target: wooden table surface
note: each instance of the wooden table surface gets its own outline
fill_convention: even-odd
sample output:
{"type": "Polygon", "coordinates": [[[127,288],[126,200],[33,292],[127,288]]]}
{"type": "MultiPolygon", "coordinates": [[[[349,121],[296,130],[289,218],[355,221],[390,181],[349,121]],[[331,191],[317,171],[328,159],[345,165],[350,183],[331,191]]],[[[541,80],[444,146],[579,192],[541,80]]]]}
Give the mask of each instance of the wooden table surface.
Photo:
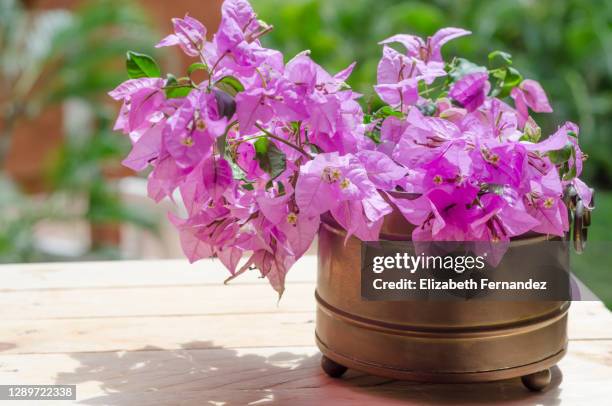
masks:
{"type": "MultiPolygon", "coordinates": [[[[600,302],[577,302],[570,308],[570,352],[553,372],[554,387],[543,393],[533,394],[522,387],[518,379],[496,383],[469,385],[439,385],[392,381],[351,371],[341,380],[331,380],[319,368],[320,355],[314,344],[314,296],[316,258],[307,256],[290,274],[287,291],[280,304],[271,288],[253,273],[225,287],[220,283],[227,275],[218,262],[204,262],[191,266],[182,261],[54,264],[0,266],[0,317],[2,324],[0,339],[0,384],[77,384],[77,403],[85,405],[332,405],[485,404],[495,400],[506,405],[612,405],[612,316],[600,302]]],[[[71,403],[55,401],[51,405],[71,403]]],[[[43,404],[32,402],[10,404],[43,404]]]]}

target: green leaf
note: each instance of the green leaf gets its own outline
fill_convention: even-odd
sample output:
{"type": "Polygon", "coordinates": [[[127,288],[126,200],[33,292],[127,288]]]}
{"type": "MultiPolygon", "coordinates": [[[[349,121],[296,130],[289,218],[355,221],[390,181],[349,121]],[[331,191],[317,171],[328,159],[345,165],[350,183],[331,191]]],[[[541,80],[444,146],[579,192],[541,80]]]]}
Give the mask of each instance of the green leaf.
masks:
{"type": "Polygon", "coordinates": [[[216,146],[218,151],[221,156],[225,156],[226,152],[227,136],[227,130],[223,135],[217,138],[216,142],[216,146]]]}
{"type": "Polygon", "coordinates": [[[236,163],[234,161],[230,160],[230,166],[232,170],[233,178],[236,180],[241,180],[246,181],[246,174],[242,168],[236,163]]]}
{"type": "MultiPolygon", "coordinates": [[[[192,84],[185,83],[181,84],[173,74],[167,74],[167,80],[165,90],[166,96],[168,99],[177,98],[182,98],[188,96],[193,88],[192,84]]],[[[180,79],[183,80],[183,78],[180,79]]]]}
{"type": "Polygon", "coordinates": [[[365,133],[366,136],[371,139],[374,143],[379,144],[381,143],[381,136],[380,131],[370,131],[365,133]]]}
{"type": "Polygon", "coordinates": [[[190,85],[179,85],[181,86],[171,87],[167,87],[166,90],[166,94],[167,98],[171,99],[174,98],[182,98],[188,96],[192,89],[194,88],[190,85]]]}
{"type": "Polygon", "coordinates": [[[277,183],[279,195],[281,195],[281,196],[286,194],[286,190],[285,186],[282,181],[281,183],[280,181],[278,182],[277,183]]]}
{"type": "Polygon", "coordinates": [[[268,138],[264,137],[261,138],[260,138],[254,143],[254,147],[256,151],[256,154],[260,154],[264,155],[268,153],[270,142],[268,138]]]}
{"type": "Polygon", "coordinates": [[[573,143],[567,143],[565,147],[562,149],[554,151],[549,151],[548,155],[552,163],[556,165],[562,164],[568,162],[572,157],[574,153],[575,149],[573,143]]]}
{"type": "Polygon", "coordinates": [[[504,86],[512,87],[513,88],[517,86],[523,81],[523,77],[521,73],[519,71],[512,67],[508,67],[506,71],[506,75],[504,81],[504,86]]]}
{"type": "Polygon", "coordinates": [[[144,78],[147,77],[161,77],[161,71],[156,61],[151,56],[130,51],[127,53],[126,66],[130,79],[144,78]]]}
{"type": "Polygon", "coordinates": [[[570,168],[567,168],[568,165],[566,165],[562,179],[565,181],[570,181],[576,178],[577,174],[577,169],[575,165],[570,168]]]}
{"type": "Polygon", "coordinates": [[[260,168],[270,175],[272,179],[275,179],[285,171],[286,167],[286,156],[278,147],[267,138],[263,137],[256,141],[254,145],[256,152],[256,160],[258,161],[260,168]]]}
{"type": "Polygon", "coordinates": [[[384,106],[374,113],[374,117],[378,119],[384,119],[390,116],[393,116],[398,118],[402,118],[405,116],[402,112],[394,110],[393,108],[387,105],[388,106],[384,106]]]}
{"type": "Polygon", "coordinates": [[[203,70],[207,72],[208,72],[208,68],[207,65],[204,64],[199,62],[197,62],[190,65],[187,71],[189,77],[190,76],[195,72],[199,70],[203,70]]]}
{"type": "Polygon", "coordinates": [[[478,65],[466,59],[462,58],[456,58],[455,63],[450,67],[449,75],[453,81],[457,81],[469,74],[479,72],[488,72],[487,68],[478,65]]]}
{"type": "Polygon", "coordinates": [[[507,66],[512,65],[513,63],[511,54],[500,50],[492,51],[488,56],[489,63],[491,67],[507,66]]]}
{"type": "Polygon", "coordinates": [[[523,80],[523,76],[519,71],[512,67],[506,67],[505,69],[501,69],[497,71],[492,75],[500,80],[499,81],[493,95],[497,97],[502,98],[506,97],[510,95],[512,90],[518,86],[523,80]]]}
{"type": "Polygon", "coordinates": [[[219,89],[224,91],[234,97],[237,93],[244,91],[245,89],[241,82],[236,78],[232,76],[225,76],[219,80],[215,83],[215,87],[219,88],[219,89]]]}

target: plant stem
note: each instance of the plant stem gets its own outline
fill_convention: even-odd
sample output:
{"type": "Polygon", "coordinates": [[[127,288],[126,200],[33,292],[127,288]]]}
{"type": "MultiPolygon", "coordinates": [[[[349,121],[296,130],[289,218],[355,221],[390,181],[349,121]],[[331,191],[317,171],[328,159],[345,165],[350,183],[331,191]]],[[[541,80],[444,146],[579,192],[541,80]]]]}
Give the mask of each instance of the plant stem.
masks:
{"type": "Polygon", "coordinates": [[[227,51],[220,56],[213,66],[210,71],[210,77],[212,78],[216,69],[221,61],[229,54],[229,51],[227,51]]]}
{"type": "Polygon", "coordinates": [[[255,124],[255,128],[256,127],[267,135],[268,137],[285,144],[286,145],[296,150],[301,153],[306,157],[311,160],[314,158],[309,154],[302,148],[288,141],[273,134],[258,124],[255,124]]]}

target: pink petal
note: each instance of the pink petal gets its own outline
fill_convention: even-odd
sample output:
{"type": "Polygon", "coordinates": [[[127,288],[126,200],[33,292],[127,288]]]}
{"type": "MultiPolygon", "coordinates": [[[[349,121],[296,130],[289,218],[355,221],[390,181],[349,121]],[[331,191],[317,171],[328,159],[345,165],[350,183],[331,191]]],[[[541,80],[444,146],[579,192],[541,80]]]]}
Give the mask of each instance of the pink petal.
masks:
{"type": "Polygon", "coordinates": [[[160,154],[162,143],[162,132],[163,126],[162,124],[158,124],[144,133],[134,145],[130,153],[122,163],[125,166],[135,171],[140,171],[145,169],[153,159],[157,158],[160,154]]]}
{"type": "Polygon", "coordinates": [[[219,251],[217,255],[220,260],[224,265],[228,269],[232,275],[236,273],[237,266],[243,255],[243,251],[241,249],[234,247],[229,247],[219,251]]]}
{"type": "Polygon", "coordinates": [[[168,156],[154,163],[155,167],[153,171],[149,176],[147,187],[148,195],[150,198],[159,203],[163,199],[166,197],[171,197],[179,182],[183,175],[182,171],[178,167],[175,162],[171,157],[168,156]]]}
{"type": "Polygon", "coordinates": [[[283,232],[287,237],[287,241],[291,249],[293,256],[297,259],[303,256],[305,252],[309,249],[319,229],[320,223],[320,216],[308,216],[304,214],[298,214],[297,224],[293,225],[285,221],[281,228],[283,232]]]}
{"type": "Polygon", "coordinates": [[[577,192],[583,203],[587,208],[591,209],[595,208],[592,206],[593,200],[593,190],[588,185],[578,178],[575,178],[572,182],[577,192]]]}
{"type": "Polygon", "coordinates": [[[180,42],[178,37],[174,34],[170,34],[159,42],[159,43],[155,45],[156,48],[167,47],[179,45],[180,42]]]}
{"type": "Polygon", "coordinates": [[[203,176],[202,180],[204,188],[208,196],[214,200],[212,201],[217,201],[229,187],[233,181],[233,176],[231,167],[227,160],[217,157],[211,156],[203,162],[202,171],[203,176]]]}
{"type": "Polygon", "coordinates": [[[387,196],[391,201],[400,211],[405,218],[412,224],[419,226],[429,217],[432,211],[432,204],[427,196],[423,195],[415,199],[399,198],[394,197],[388,194],[387,196]]]}
{"type": "Polygon", "coordinates": [[[398,181],[404,177],[408,171],[394,162],[393,160],[383,153],[375,151],[364,151],[357,154],[357,156],[367,172],[368,177],[378,189],[389,190],[393,190],[395,187],[398,181]]]}
{"type": "Polygon", "coordinates": [[[272,198],[268,196],[260,196],[255,199],[261,212],[272,224],[276,225],[285,222],[288,214],[287,204],[289,197],[291,196],[287,195],[282,197],[272,198]]]}
{"type": "Polygon", "coordinates": [[[488,76],[488,72],[477,72],[467,75],[462,78],[453,85],[449,93],[449,96],[458,102],[470,112],[474,111],[480,107],[484,103],[486,96],[486,91],[488,76]]]}
{"type": "Polygon", "coordinates": [[[529,118],[529,114],[528,107],[524,92],[518,88],[514,88],[511,92],[511,97],[515,100],[515,105],[518,115],[518,121],[519,127],[523,128],[525,124],[529,118]]]}
{"type": "Polygon", "coordinates": [[[339,81],[345,81],[349,78],[353,71],[356,66],[356,62],[354,62],[345,69],[335,75],[334,78],[335,79],[339,81]]]}
{"type": "Polygon", "coordinates": [[[345,201],[335,207],[331,210],[332,215],[337,222],[346,230],[347,234],[345,241],[347,241],[353,235],[363,241],[376,241],[378,240],[383,221],[382,218],[375,222],[369,221],[365,215],[363,207],[361,203],[357,201],[345,201]]]}
{"type": "Polygon", "coordinates": [[[168,213],[169,220],[176,226],[179,231],[181,245],[184,253],[191,263],[197,262],[199,260],[212,257],[214,253],[213,247],[201,240],[197,236],[197,229],[194,227],[188,226],[185,221],[177,217],[172,213],[168,213]]]}
{"type": "Polygon", "coordinates": [[[524,93],[527,104],[534,112],[545,113],[549,113],[553,111],[552,107],[551,107],[546,94],[544,90],[539,83],[533,80],[528,79],[522,82],[520,86],[524,93]]]}
{"type": "Polygon", "coordinates": [[[165,82],[162,78],[140,78],[138,79],[131,79],[124,82],[115,88],[113,91],[109,92],[109,96],[116,100],[121,100],[133,94],[142,89],[146,88],[154,90],[159,90],[164,86],[165,82]]]}
{"type": "Polygon", "coordinates": [[[236,96],[237,114],[241,133],[245,135],[251,134],[259,130],[254,127],[257,122],[268,123],[274,116],[274,111],[267,103],[265,96],[262,92],[255,92],[251,93],[247,92],[241,92],[236,96]]]}
{"type": "Polygon", "coordinates": [[[431,56],[431,60],[440,62],[442,61],[441,50],[442,46],[450,41],[463,36],[470,35],[471,32],[460,28],[449,27],[438,30],[430,39],[431,56]]]}
{"type": "Polygon", "coordinates": [[[413,56],[418,55],[420,48],[425,45],[422,39],[416,36],[403,34],[398,34],[379,42],[379,45],[385,45],[393,43],[399,43],[403,45],[408,51],[408,55],[413,56]]]}

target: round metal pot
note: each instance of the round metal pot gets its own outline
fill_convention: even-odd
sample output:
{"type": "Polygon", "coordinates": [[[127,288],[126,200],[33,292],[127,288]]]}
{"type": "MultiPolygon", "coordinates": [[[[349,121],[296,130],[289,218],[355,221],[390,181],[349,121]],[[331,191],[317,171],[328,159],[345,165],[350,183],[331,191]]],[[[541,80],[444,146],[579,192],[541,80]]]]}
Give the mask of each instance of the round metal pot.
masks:
{"type": "MultiPolygon", "coordinates": [[[[325,221],[319,232],[316,339],[323,354],[322,367],[330,376],[339,377],[349,368],[389,378],[430,382],[482,382],[522,377],[526,386],[533,390],[540,390],[550,383],[550,368],[565,355],[567,346],[567,314],[570,302],[514,302],[490,301],[440,302],[430,301],[408,302],[379,302],[362,300],[360,270],[361,241],[352,236],[345,245],[345,232],[331,221],[325,221]]],[[[386,219],[380,239],[409,240],[413,227],[396,211],[386,219]]],[[[541,242],[545,237],[536,235],[512,244],[529,244],[541,242]]]]}

